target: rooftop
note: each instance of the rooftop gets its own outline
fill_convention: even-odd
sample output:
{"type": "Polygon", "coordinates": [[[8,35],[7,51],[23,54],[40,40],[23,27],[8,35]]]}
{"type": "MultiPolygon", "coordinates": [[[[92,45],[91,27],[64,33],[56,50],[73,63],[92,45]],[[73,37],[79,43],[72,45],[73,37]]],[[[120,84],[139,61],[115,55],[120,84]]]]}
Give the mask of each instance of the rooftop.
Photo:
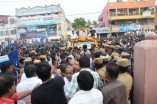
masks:
{"type": "Polygon", "coordinates": [[[142,8],[146,7],[150,7],[153,6],[151,7],[155,6],[155,1],[145,1],[141,2],[110,2],[105,6],[108,6],[108,9],[112,9],[121,8],[140,8],[138,7],[142,8]]]}

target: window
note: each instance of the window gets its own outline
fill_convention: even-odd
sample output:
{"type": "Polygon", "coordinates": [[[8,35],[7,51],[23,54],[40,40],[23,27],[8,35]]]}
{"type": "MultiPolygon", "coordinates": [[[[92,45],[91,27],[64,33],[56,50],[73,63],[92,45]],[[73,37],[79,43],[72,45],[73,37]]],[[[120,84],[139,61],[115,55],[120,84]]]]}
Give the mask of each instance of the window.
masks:
{"type": "Polygon", "coordinates": [[[5,34],[3,35],[9,35],[9,31],[5,31],[5,34]]]}
{"type": "Polygon", "coordinates": [[[11,35],[15,35],[16,33],[16,29],[12,30],[11,31],[11,35]]]}
{"type": "Polygon", "coordinates": [[[14,18],[10,18],[10,24],[15,24],[15,19],[14,18]]]}
{"type": "Polygon", "coordinates": [[[3,31],[0,31],[0,36],[3,36],[3,31]]]}
{"type": "Polygon", "coordinates": [[[117,2],[122,2],[122,0],[117,0],[117,2]]]}

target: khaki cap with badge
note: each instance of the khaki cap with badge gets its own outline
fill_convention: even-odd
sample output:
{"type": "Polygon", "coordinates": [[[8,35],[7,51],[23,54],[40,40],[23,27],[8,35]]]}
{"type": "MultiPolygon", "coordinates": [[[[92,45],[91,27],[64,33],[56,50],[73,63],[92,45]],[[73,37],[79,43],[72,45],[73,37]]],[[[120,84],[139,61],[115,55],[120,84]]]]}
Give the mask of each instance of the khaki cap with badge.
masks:
{"type": "Polygon", "coordinates": [[[110,45],[112,44],[112,41],[108,41],[107,44],[110,45]]]}
{"type": "Polygon", "coordinates": [[[31,50],[33,51],[29,52],[33,54],[34,53],[35,55],[36,51],[35,50],[31,50]]]}
{"type": "Polygon", "coordinates": [[[108,58],[105,56],[100,56],[101,59],[103,59],[103,62],[108,62],[108,58]]]}
{"type": "Polygon", "coordinates": [[[34,60],[33,64],[38,64],[42,61],[39,60],[34,60]]]}
{"type": "Polygon", "coordinates": [[[40,58],[42,59],[46,59],[46,55],[41,55],[40,58]]]}
{"type": "Polygon", "coordinates": [[[101,58],[95,58],[93,61],[94,64],[103,64],[103,59],[101,58]]]}
{"type": "Polygon", "coordinates": [[[107,44],[104,44],[102,45],[106,48],[107,48],[111,47],[107,44]]]}
{"type": "Polygon", "coordinates": [[[116,47],[114,45],[110,45],[110,48],[113,49],[116,47]]]}
{"type": "Polygon", "coordinates": [[[61,52],[62,51],[65,51],[66,49],[66,47],[60,47],[61,52]]]}
{"type": "Polygon", "coordinates": [[[129,60],[125,58],[121,58],[117,60],[116,64],[122,67],[128,67],[129,65],[129,60]]]}
{"type": "Polygon", "coordinates": [[[116,52],[114,52],[110,55],[114,57],[115,56],[120,56],[120,54],[116,52]]]}
{"type": "Polygon", "coordinates": [[[117,56],[113,56],[113,61],[117,62],[120,58],[121,60],[121,57],[117,56]]]}
{"type": "Polygon", "coordinates": [[[121,55],[122,58],[129,58],[130,56],[130,54],[125,52],[122,52],[121,55]]]}
{"type": "Polygon", "coordinates": [[[31,62],[32,60],[32,58],[31,57],[27,57],[24,61],[25,62],[31,62]]]}

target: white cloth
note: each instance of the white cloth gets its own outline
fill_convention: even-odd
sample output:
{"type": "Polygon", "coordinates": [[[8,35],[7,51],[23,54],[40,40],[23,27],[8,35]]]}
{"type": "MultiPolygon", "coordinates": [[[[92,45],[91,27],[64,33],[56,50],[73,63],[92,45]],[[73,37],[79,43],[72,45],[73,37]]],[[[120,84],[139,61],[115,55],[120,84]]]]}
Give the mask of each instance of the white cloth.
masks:
{"type": "Polygon", "coordinates": [[[71,34],[71,39],[75,39],[78,38],[77,34],[71,34]]]}
{"type": "Polygon", "coordinates": [[[51,67],[52,63],[52,59],[49,60],[51,61],[46,60],[49,64],[51,67]]]}
{"type": "Polygon", "coordinates": [[[103,104],[103,96],[101,92],[99,90],[95,89],[91,89],[90,91],[86,91],[80,90],[77,92],[76,93],[71,99],[68,104],[103,104]]]}
{"type": "MultiPolygon", "coordinates": [[[[42,82],[39,78],[35,77],[31,77],[33,78],[28,78],[25,80],[19,83],[16,88],[17,93],[25,91],[33,90],[34,88],[37,84],[41,84],[42,82]]],[[[28,96],[24,98],[17,101],[17,104],[26,104],[30,96],[28,96]]]]}
{"type": "Polygon", "coordinates": [[[95,38],[97,38],[97,34],[95,32],[95,38]]]}
{"type": "Polygon", "coordinates": [[[21,82],[27,79],[26,75],[24,74],[26,73],[23,73],[21,78],[21,82]]]}
{"type": "Polygon", "coordinates": [[[67,48],[71,47],[71,44],[69,40],[68,41],[67,48]]]}
{"type": "Polygon", "coordinates": [[[91,37],[91,34],[88,34],[88,37],[91,37]]]}
{"type": "Polygon", "coordinates": [[[69,88],[71,84],[71,83],[65,76],[64,79],[64,83],[65,81],[64,90],[65,94],[68,90],[67,88],[69,88]]]}
{"type": "Polygon", "coordinates": [[[37,42],[40,42],[40,38],[37,38],[37,42]]]}
{"type": "Polygon", "coordinates": [[[88,49],[85,53],[84,51],[85,50],[81,51],[81,53],[79,54],[84,55],[91,55],[91,53],[88,49]]]}

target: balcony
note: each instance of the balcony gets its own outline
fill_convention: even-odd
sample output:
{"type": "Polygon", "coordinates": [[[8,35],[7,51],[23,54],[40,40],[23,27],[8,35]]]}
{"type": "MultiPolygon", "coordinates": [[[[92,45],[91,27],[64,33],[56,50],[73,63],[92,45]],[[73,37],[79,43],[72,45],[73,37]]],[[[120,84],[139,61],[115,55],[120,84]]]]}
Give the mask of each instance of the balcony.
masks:
{"type": "Polygon", "coordinates": [[[131,19],[135,19],[150,18],[155,18],[155,12],[154,8],[151,9],[147,7],[143,8],[131,8],[127,9],[129,8],[119,9],[110,9],[109,12],[109,16],[110,20],[120,20],[131,19]]]}
{"type": "Polygon", "coordinates": [[[111,16],[109,17],[111,21],[112,20],[119,20],[132,19],[136,19],[149,18],[155,18],[155,14],[152,14],[148,17],[143,17],[143,15],[129,15],[125,16],[127,15],[122,16],[124,15],[118,16],[111,16]]]}
{"type": "Polygon", "coordinates": [[[103,22],[100,22],[102,23],[98,23],[100,24],[97,26],[102,27],[103,27],[103,22]]]}
{"type": "Polygon", "coordinates": [[[98,21],[99,20],[103,19],[103,15],[102,14],[98,17],[98,21]]]}

